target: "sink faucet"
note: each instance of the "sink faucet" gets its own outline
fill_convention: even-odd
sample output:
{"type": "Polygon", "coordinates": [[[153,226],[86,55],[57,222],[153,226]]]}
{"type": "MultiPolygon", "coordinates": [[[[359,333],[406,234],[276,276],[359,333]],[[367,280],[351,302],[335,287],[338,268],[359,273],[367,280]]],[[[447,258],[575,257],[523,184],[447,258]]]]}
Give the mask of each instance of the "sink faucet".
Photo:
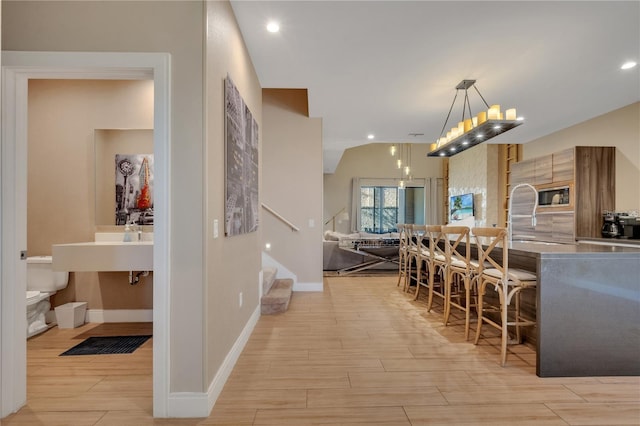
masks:
{"type": "Polygon", "coordinates": [[[536,212],[538,204],[538,192],[534,186],[530,184],[526,183],[522,183],[517,185],[513,187],[510,193],[508,211],[508,231],[509,245],[511,248],[513,236],[513,223],[512,219],[515,217],[530,217],[532,227],[536,227],[536,212]],[[512,215],[512,207],[513,195],[516,190],[522,187],[527,187],[531,189],[534,193],[534,206],[531,215],[512,215]]]}
{"type": "Polygon", "coordinates": [[[139,225],[134,223],[133,225],[132,223],[132,232],[136,233],[134,239],[139,242],[140,241],[142,240],[142,227],[139,225]]]}
{"type": "Polygon", "coordinates": [[[138,242],[142,240],[142,231],[141,226],[133,222],[125,225],[125,233],[124,240],[125,242],[138,241],[138,242]]]}

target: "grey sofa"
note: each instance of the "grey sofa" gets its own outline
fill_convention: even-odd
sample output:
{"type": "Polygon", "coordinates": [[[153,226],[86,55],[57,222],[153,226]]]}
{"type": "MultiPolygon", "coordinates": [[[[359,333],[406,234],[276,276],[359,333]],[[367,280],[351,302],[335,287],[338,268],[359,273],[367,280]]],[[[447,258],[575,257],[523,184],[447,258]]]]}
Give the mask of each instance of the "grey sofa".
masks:
{"type": "MultiPolygon", "coordinates": [[[[328,231],[324,233],[323,244],[323,271],[335,271],[354,266],[371,259],[370,257],[344,250],[339,247],[340,243],[350,239],[368,239],[397,238],[397,234],[393,233],[389,234],[375,234],[363,233],[344,234],[328,231]]],[[[371,269],[397,270],[397,264],[390,262],[385,263],[374,267],[371,269]]]]}

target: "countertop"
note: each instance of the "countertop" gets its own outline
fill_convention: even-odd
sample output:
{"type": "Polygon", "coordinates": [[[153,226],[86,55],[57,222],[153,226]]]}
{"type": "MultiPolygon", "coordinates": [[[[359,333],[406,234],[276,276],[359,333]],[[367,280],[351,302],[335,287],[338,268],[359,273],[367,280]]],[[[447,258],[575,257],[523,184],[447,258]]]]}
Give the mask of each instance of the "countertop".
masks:
{"type": "Polygon", "coordinates": [[[640,244],[636,247],[613,245],[605,245],[594,243],[576,242],[578,243],[548,243],[535,241],[529,242],[513,242],[509,249],[512,253],[520,252],[521,254],[530,253],[537,255],[552,254],[601,254],[605,255],[620,254],[628,254],[640,256],[640,244]]]}
{"type": "Polygon", "coordinates": [[[616,238],[578,238],[579,241],[584,241],[609,245],[628,245],[640,247],[640,239],[616,238]]]}

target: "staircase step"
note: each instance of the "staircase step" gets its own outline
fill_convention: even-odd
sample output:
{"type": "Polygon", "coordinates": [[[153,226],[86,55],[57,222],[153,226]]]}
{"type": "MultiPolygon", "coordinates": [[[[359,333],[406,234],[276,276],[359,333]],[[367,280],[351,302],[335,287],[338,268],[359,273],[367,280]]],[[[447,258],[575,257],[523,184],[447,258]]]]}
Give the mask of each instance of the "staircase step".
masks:
{"type": "Polygon", "coordinates": [[[276,279],[268,293],[261,298],[261,313],[264,315],[280,313],[285,312],[288,308],[292,293],[293,281],[292,279],[276,279]]]}
{"type": "Polygon", "coordinates": [[[276,279],[277,269],[270,267],[264,267],[263,270],[263,290],[262,294],[264,295],[268,294],[268,293],[276,279]]]}

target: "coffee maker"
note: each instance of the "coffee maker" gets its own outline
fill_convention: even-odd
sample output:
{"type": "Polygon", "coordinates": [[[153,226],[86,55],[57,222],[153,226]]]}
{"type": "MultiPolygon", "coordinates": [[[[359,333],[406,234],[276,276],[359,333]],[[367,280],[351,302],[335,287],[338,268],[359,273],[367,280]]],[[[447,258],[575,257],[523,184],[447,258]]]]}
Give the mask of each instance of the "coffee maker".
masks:
{"type": "Polygon", "coordinates": [[[619,238],[640,239],[640,217],[630,216],[626,214],[619,214],[617,217],[617,221],[619,236],[619,238]]]}
{"type": "Polygon", "coordinates": [[[604,211],[603,216],[603,225],[601,230],[601,234],[603,238],[617,238],[620,234],[620,229],[618,225],[618,216],[616,213],[604,211]]]}

